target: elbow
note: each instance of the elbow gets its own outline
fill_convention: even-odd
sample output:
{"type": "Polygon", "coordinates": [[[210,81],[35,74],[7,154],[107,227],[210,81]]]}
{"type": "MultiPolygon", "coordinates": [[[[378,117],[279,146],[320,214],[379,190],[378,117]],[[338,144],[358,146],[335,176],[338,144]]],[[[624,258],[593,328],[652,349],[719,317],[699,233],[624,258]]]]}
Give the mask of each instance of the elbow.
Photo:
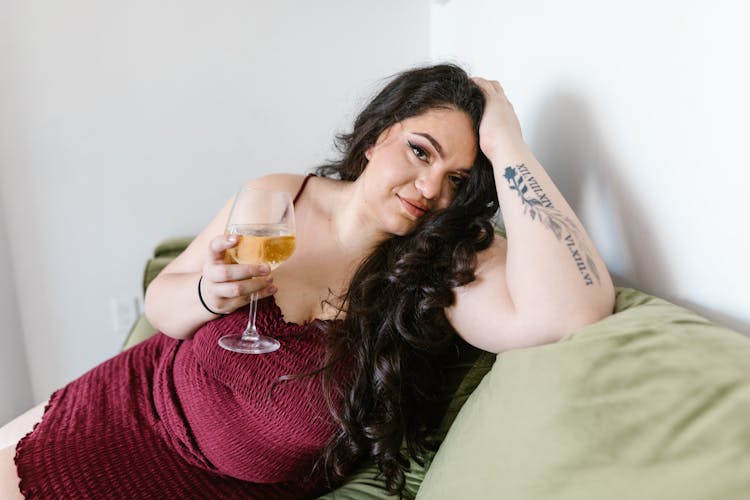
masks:
{"type": "Polygon", "coordinates": [[[196,321],[192,319],[189,313],[181,311],[178,315],[170,297],[165,296],[164,289],[160,290],[159,283],[159,277],[156,277],[146,289],[144,300],[144,315],[151,326],[158,331],[170,337],[181,340],[190,338],[197,329],[203,322],[196,321]]]}
{"type": "Polygon", "coordinates": [[[615,303],[615,294],[614,287],[610,285],[602,288],[597,294],[571,310],[567,315],[566,313],[562,336],[567,336],[586,326],[596,323],[611,315],[614,311],[615,303]]]}
{"type": "Polygon", "coordinates": [[[158,322],[159,324],[158,318],[155,314],[155,309],[154,302],[153,293],[149,293],[151,289],[150,285],[146,290],[144,297],[144,308],[143,312],[147,320],[154,328],[159,329],[158,322]]]}
{"type": "Polygon", "coordinates": [[[554,315],[548,316],[537,324],[531,337],[535,339],[534,344],[544,344],[556,342],[573,334],[585,327],[596,323],[611,315],[614,311],[615,303],[615,294],[614,287],[605,287],[592,297],[573,304],[569,304],[554,315]]]}
{"type": "Polygon", "coordinates": [[[163,323],[163,313],[158,305],[159,301],[157,295],[159,294],[154,291],[153,282],[147,287],[144,297],[144,308],[143,312],[146,319],[150,325],[158,331],[165,332],[165,326],[163,323]]]}
{"type": "Polygon", "coordinates": [[[614,313],[615,297],[614,288],[599,294],[595,300],[590,300],[573,305],[561,305],[555,309],[548,309],[545,314],[539,314],[539,308],[525,314],[516,313],[510,316],[499,317],[494,321],[487,321],[484,328],[466,329],[461,335],[466,341],[478,348],[492,352],[499,353],[510,350],[533,347],[557,342],[573,334],[584,327],[598,322],[614,313]],[[503,325],[501,327],[488,325],[503,325]]]}

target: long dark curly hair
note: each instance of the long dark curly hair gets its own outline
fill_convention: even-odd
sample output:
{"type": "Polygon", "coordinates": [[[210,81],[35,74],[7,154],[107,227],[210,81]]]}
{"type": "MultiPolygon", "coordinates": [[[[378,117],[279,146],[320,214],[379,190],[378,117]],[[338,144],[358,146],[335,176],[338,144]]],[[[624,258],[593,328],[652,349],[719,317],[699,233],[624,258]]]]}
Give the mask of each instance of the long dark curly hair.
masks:
{"type": "MultiPolygon", "coordinates": [[[[327,324],[329,347],[322,382],[339,429],[326,446],[320,461],[332,483],[337,483],[366,458],[373,458],[391,494],[401,494],[410,460],[402,451],[403,442],[409,455],[419,461],[426,451],[437,448],[430,437],[442,418],[444,370],[456,352],[457,334],[445,316],[444,309],[454,303],[453,289],[473,281],[477,253],[490,245],[494,235],[491,220],[498,206],[491,164],[478,148],[473,167],[448,208],[425,215],[416,228],[408,234],[390,238],[383,242],[361,263],[341,301],[344,321],[327,324]],[[341,359],[351,363],[350,375],[344,385],[334,377],[334,368],[341,359]]],[[[317,167],[316,174],[351,181],[357,179],[367,165],[365,152],[387,128],[407,118],[440,108],[465,111],[471,119],[478,142],[478,128],[484,108],[484,96],[479,88],[459,66],[442,64],[409,70],[394,76],[356,117],[352,132],[337,136],[336,143],[342,154],[341,160],[317,167]]]]}

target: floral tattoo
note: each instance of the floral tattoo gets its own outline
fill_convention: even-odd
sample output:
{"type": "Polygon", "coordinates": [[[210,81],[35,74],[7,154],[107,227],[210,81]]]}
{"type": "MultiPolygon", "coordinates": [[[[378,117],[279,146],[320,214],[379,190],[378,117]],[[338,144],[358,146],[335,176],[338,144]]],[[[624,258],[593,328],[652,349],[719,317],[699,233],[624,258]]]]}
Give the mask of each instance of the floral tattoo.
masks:
{"type": "Polygon", "coordinates": [[[504,176],[509,185],[509,189],[516,191],[524,208],[524,214],[529,214],[532,220],[537,220],[544,226],[551,230],[557,239],[566,245],[586,285],[594,285],[594,278],[600,284],[600,278],[589,249],[585,243],[578,225],[572,219],[555,208],[538,182],[523,163],[514,167],[509,166],[505,168],[504,176]]]}

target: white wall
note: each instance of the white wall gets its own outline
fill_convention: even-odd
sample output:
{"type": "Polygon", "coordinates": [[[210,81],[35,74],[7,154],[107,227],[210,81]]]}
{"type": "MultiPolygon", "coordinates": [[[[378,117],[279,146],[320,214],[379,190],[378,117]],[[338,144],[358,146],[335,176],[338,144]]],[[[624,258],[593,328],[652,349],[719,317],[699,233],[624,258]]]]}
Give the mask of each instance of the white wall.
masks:
{"type": "Polygon", "coordinates": [[[267,171],[304,171],[331,154],[332,131],[346,127],[359,103],[376,87],[378,78],[429,58],[458,60],[479,74],[501,80],[516,107],[529,143],[582,216],[618,281],[667,297],[750,334],[750,311],[744,286],[750,282],[745,197],[750,176],[744,146],[750,106],[745,2],[739,1],[692,2],[669,0],[605,3],[584,0],[503,2],[473,0],[356,2],[332,0],[318,2],[94,1],[6,0],[0,4],[0,343],[0,421],[118,351],[123,336],[111,325],[110,300],[139,297],[141,268],[154,245],[167,236],[196,233],[240,183],[267,171]],[[29,396],[23,348],[27,350],[34,396],[29,396]]]}
{"type": "Polygon", "coordinates": [[[750,133],[750,65],[748,61],[750,4],[742,0],[729,1],[641,0],[623,2],[531,0],[511,1],[453,0],[432,5],[430,55],[436,59],[451,59],[465,63],[474,73],[501,81],[518,114],[528,143],[579,214],[603,254],[618,283],[633,286],[680,303],[746,333],[750,333],[750,277],[747,197],[750,183],[747,138],[750,133]]]}
{"type": "MultiPolygon", "coordinates": [[[[32,404],[31,382],[25,346],[12,270],[13,264],[10,254],[3,194],[4,176],[0,175],[0,425],[26,409],[32,404]]],[[[7,31],[3,29],[6,24],[6,4],[0,3],[0,83],[6,74],[8,50],[2,50],[9,45],[7,31]]],[[[6,170],[5,160],[12,135],[5,128],[5,123],[0,121],[3,125],[0,129],[0,174],[6,170]]],[[[9,111],[2,105],[6,102],[0,96],[0,118],[9,111]]]]}
{"type": "MultiPolygon", "coordinates": [[[[5,216],[18,312],[28,351],[34,400],[42,400],[53,390],[118,351],[124,336],[112,326],[110,300],[140,296],[141,270],[151,250],[162,238],[197,233],[241,183],[261,174],[277,171],[304,172],[332,155],[332,133],[348,126],[357,108],[385,76],[428,59],[429,0],[405,2],[297,1],[96,1],[6,0],[0,20],[2,71],[0,82],[0,210],[5,216]]],[[[0,380],[12,375],[5,363],[0,368],[0,380]]],[[[13,290],[1,289],[0,299],[14,296],[13,290]]],[[[17,356],[22,354],[18,340],[13,348],[17,356]]]]}

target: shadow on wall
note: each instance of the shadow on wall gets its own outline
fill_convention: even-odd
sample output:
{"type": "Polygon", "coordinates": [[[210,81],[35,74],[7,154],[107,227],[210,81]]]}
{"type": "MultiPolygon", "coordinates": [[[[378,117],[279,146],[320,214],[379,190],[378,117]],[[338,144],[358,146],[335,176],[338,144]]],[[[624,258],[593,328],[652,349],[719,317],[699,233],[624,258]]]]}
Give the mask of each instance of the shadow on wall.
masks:
{"type": "Polygon", "coordinates": [[[11,273],[12,269],[3,206],[2,193],[0,193],[0,275],[7,278],[0,281],[0,317],[3,321],[0,339],[2,346],[0,350],[0,426],[32,406],[33,400],[31,388],[30,375],[21,327],[15,288],[11,273]]]}
{"type": "Polygon", "coordinates": [[[691,302],[677,299],[672,273],[667,256],[660,247],[650,220],[634,196],[629,181],[620,174],[628,167],[620,164],[609,153],[592,114],[586,102],[572,92],[558,91],[548,96],[541,107],[536,120],[527,134],[536,155],[590,233],[607,264],[616,285],[635,288],[664,298],[750,336],[750,324],[691,302]]]}
{"type": "Polygon", "coordinates": [[[619,176],[623,169],[607,151],[593,118],[585,102],[572,93],[560,92],[548,97],[541,108],[532,133],[535,153],[573,209],[579,216],[599,248],[617,285],[639,288],[647,292],[660,293],[670,289],[672,282],[670,271],[653,235],[654,231],[647,216],[643,213],[629,189],[627,181],[619,176]]]}

